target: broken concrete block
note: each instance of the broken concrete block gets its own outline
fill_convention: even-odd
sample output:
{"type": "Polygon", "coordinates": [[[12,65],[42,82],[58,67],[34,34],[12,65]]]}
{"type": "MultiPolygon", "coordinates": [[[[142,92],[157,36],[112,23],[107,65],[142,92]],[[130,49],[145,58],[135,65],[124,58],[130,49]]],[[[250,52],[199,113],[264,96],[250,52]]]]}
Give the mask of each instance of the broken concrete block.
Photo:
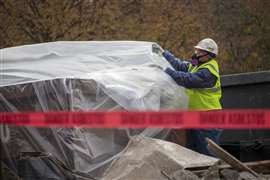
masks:
{"type": "Polygon", "coordinates": [[[230,169],[223,169],[220,173],[225,180],[238,180],[239,176],[239,175],[238,171],[230,169]]]}
{"type": "Polygon", "coordinates": [[[245,172],[240,172],[239,174],[240,178],[238,179],[243,180],[257,180],[259,179],[252,174],[248,172],[244,171],[245,172]]]}
{"type": "Polygon", "coordinates": [[[211,166],[205,174],[204,174],[202,179],[205,180],[220,180],[219,170],[218,167],[218,163],[214,164],[216,165],[211,166]]]}
{"type": "Polygon", "coordinates": [[[174,172],[171,177],[172,180],[200,180],[200,178],[196,175],[190,171],[184,170],[179,170],[175,172],[174,172]]]}
{"type": "Polygon", "coordinates": [[[156,180],[169,179],[163,173],[170,175],[179,170],[187,167],[210,166],[219,160],[215,158],[203,155],[190,150],[179,145],[161,140],[138,136],[133,138],[132,138],[127,146],[113,162],[110,166],[105,172],[102,180],[112,180],[110,179],[119,180],[140,180],[138,179],[156,180]]]}

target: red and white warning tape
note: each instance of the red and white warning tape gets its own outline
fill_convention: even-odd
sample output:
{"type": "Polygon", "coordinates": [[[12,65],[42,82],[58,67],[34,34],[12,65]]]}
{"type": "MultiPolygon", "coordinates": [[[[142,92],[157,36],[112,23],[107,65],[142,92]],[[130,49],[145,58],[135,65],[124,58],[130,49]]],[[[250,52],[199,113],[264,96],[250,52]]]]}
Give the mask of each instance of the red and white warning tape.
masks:
{"type": "Polygon", "coordinates": [[[21,126],[51,127],[75,127],[102,128],[231,128],[235,129],[242,128],[270,128],[270,110],[221,110],[217,111],[179,111],[141,112],[24,112],[18,113],[4,112],[0,113],[0,124],[5,124],[21,126]]]}

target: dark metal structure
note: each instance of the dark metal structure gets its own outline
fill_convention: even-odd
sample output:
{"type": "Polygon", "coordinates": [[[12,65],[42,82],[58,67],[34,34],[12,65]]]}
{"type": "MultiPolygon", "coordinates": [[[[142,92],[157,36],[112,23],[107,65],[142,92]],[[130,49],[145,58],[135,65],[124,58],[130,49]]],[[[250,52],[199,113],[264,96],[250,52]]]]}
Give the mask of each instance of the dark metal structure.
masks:
{"type": "MultiPolygon", "coordinates": [[[[270,108],[270,71],[263,71],[261,72],[257,72],[237,74],[225,75],[221,79],[223,96],[221,101],[224,109],[263,109],[270,108]]],[[[265,129],[259,130],[254,129],[244,130],[241,129],[237,130],[224,130],[224,131],[221,137],[221,145],[240,160],[245,161],[261,160],[270,159],[270,130],[265,129]]]]}

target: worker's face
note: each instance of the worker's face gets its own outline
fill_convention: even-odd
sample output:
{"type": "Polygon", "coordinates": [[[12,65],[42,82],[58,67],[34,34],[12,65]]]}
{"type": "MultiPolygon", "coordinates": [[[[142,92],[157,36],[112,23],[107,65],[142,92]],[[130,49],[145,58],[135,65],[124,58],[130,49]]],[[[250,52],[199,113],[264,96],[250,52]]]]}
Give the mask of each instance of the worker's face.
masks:
{"type": "Polygon", "coordinates": [[[198,57],[202,57],[198,59],[200,60],[198,61],[202,62],[205,62],[209,60],[209,57],[207,52],[199,49],[195,49],[195,53],[197,56],[198,57]]]}

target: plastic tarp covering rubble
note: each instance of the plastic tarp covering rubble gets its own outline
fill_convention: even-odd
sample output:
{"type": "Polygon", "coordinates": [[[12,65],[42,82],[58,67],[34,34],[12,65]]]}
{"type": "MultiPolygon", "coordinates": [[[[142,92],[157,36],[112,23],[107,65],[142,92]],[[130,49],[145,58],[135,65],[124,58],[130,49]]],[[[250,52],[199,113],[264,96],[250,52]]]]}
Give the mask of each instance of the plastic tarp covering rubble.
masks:
{"type": "MultiPolygon", "coordinates": [[[[164,68],[170,66],[160,54],[160,48],[157,44],[149,42],[124,41],[94,42],[57,42],[37,44],[1,49],[0,94],[0,111],[5,112],[38,111],[96,111],[129,110],[160,110],[185,109],[187,105],[187,97],[183,88],[179,87],[170,77],[160,69],[152,66],[154,64],[164,68]]],[[[101,176],[112,161],[126,146],[130,138],[135,135],[159,138],[165,138],[169,131],[165,129],[99,129],[69,128],[41,128],[5,126],[1,125],[1,164],[24,179],[88,179],[101,176]]]]}

